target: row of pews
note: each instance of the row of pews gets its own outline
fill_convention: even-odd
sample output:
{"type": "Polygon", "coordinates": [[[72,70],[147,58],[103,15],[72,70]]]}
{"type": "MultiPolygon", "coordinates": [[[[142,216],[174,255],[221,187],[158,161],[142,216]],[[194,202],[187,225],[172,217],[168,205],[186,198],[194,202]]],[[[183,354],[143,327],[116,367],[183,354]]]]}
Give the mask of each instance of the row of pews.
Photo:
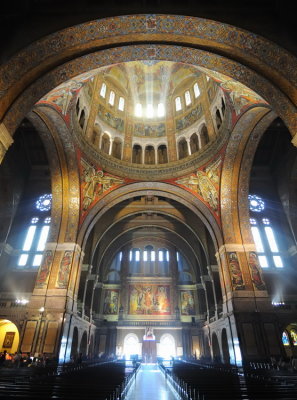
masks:
{"type": "Polygon", "coordinates": [[[23,399],[69,399],[73,400],[80,399],[113,400],[121,397],[132,379],[135,369],[127,371],[124,363],[116,362],[106,362],[90,365],[70,366],[66,368],[59,367],[54,370],[51,368],[14,368],[0,369],[0,399],[7,400],[12,398],[23,399]]]}
{"type": "Polygon", "coordinates": [[[260,400],[264,399],[293,400],[297,400],[297,371],[282,371],[274,369],[264,368],[259,368],[252,365],[246,366],[244,369],[231,366],[210,364],[200,364],[195,362],[175,361],[171,368],[161,367],[166,377],[178,394],[181,399],[190,400],[260,400]]]}

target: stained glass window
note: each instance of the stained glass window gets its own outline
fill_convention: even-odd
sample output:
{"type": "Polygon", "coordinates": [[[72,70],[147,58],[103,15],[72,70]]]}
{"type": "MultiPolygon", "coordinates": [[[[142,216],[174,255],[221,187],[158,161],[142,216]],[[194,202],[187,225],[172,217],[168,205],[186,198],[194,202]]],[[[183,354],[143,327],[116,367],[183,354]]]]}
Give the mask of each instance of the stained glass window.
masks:
{"type": "Polygon", "coordinates": [[[135,106],[135,116],[138,117],[142,117],[142,105],[139,103],[138,102],[135,106]]]}
{"type": "Polygon", "coordinates": [[[262,268],[267,268],[271,266],[278,268],[283,268],[283,262],[277,241],[270,219],[266,217],[263,217],[263,212],[265,209],[265,204],[262,198],[254,194],[248,196],[249,201],[249,205],[251,216],[250,220],[251,230],[258,255],[259,261],[262,268]]]}
{"type": "Polygon", "coordinates": [[[164,117],[165,115],[165,108],[163,103],[159,103],[158,106],[157,113],[158,117],[164,117]]]}
{"type": "Polygon", "coordinates": [[[290,346],[290,342],[288,333],[285,331],[283,331],[282,336],[282,342],[284,346],[290,346]]]}
{"type": "Polygon", "coordinates": [[[176,111],[180,111],[182,109],[181,98],[179,97],[178,96],[175,100],[175,107],[176,111]]]}
{"type": "Polygon", "coordinates": [[[264,202],[259,196],[255,195],[249,195],[248,198],[249,200],[250,210],[254,212],[260,212],[264,210],[265,206],[264,202]]]}
{"type": "Polygon", "coordinates": [[[34,213],[38,215],[31,217],[23,243],[19,257],[17,262],[17,266],[27,268],[35,267],[39,267],[41,263],[43,251],[44,251],[50,228],[51,216],[44,216],[44,214],[49,213],[51,209],[52,198],[52,194],[44,194],[38,198],[38,199],[35,203],[36,207],[34,213]]]}
{"type": "Polygon", "coordinates": [[[185,102],[186,106],[190,105],[191,103],[191,98],[190,91],[186,91],[185,94],[185,102]]]}
{"type": "Polygon", "coordinates": [[[101,88],[100,92],[100,96],[104,98],[105,98],[106,94],[106,84],[104,83],[103,82],[101,88]]]}
{"type": "Polygon", "coordinates": [[[195,98],[199,97],[200,93],[200,89],[199,88],[198,83],[195,83],[193,88],[194,90],[194,92],[195,98]]]}
{"type": "Polygon", "coordinates": [[[112,91],[110,91],[109,98],[109,103],[112,107],[114,105],[115,99],[115,93],[112,91]]]}
{"type": "Polygon", "coordinates": [[[52,199],[52,195],[50,194],[45,194],[41,196],[40,196],[36,202],[36,208],[40,211],[48,211],[51,209],[52,199]]]}
{"type": "Polygon", "coordinates": [[[296,346],[297,346],[297,331],[295,329],[291,329],[290,331],[290,335],[292,340],[293,345],[296,346]]]}
{"type": "Polygon", "coordinates": [[[119,100],[118,108],[120,111],[124,111],[125,99],[122,97],[120,97],[119,100]]]}

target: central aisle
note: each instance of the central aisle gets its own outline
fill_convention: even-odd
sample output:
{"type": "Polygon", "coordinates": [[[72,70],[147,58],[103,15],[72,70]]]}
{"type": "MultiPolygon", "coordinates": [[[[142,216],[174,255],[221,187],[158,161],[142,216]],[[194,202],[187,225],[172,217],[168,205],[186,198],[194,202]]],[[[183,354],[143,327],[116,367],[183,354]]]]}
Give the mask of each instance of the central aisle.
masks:
{"type": "Polygon", "coordinates": [[[129,393],[126,399],[129,400],[176,400],[176,397],[167,383],[162,372],[158,368],[157,364],[142,364],[136,378],[136,382],[132,383],[132,387],[130,388],[129,393]]]}

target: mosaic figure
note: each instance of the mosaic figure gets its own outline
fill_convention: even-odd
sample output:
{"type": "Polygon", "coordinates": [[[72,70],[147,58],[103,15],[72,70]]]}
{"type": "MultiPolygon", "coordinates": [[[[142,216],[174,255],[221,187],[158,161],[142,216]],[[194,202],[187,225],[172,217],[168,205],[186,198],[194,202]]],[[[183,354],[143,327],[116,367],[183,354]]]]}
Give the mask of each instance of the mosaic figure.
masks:
{"type": "Polygon", "coordinates": [[[195,309],[195,304],[194,299],[193,292],[189,290],[183,290],[180,292],[181,298],[181,315],[194,315],[196,314],[195,309]]]}
{"type": "Polygon", "coordinates": [[[259,263],[257,254],[254,252],[249,252],[249,266],[251,273],[252,281],[255,288],[255,289],[260,290],[264,290],[266,289],[265,284],[262,279],[260,266],[259,263]]]}
{"type": "Polygon", "coordinates": [[[229,252],[228,254],[230,273],[231,273],[231,277],[232,285],[234,290],[244,290],[245,288],[243,277],[238,258],[236,252],[229,252]]]}

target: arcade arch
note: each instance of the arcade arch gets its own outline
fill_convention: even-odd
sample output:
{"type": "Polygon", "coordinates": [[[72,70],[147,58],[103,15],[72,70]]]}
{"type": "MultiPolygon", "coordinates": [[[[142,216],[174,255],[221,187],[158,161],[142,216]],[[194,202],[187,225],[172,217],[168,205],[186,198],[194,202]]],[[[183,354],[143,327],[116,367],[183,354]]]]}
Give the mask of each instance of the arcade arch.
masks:
{"type": "Polygon", "coordinates": [[[9,320],[5,319],[1,319],[0,322],[0,352],[2,352],[6,350],[7,352],[8,353],[13,355],[15,352],[19,350],[19,332],[18,328],[14,323],[9,320]]]}

